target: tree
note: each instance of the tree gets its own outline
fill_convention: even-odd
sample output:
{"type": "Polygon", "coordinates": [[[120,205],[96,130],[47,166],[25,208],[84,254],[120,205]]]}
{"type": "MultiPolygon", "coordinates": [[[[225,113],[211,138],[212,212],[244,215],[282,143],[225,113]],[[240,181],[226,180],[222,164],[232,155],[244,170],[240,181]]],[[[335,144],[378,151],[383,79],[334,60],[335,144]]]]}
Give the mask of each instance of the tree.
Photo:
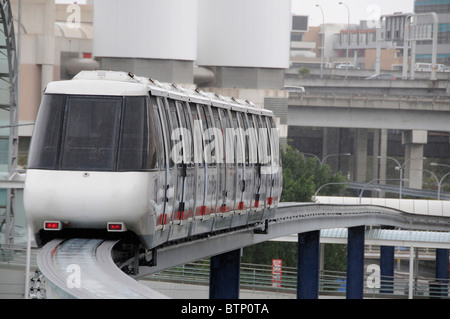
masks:
{"type": "Polygon", "coordinates": [[[298,71],[300,77],[307,76],[310,74],[310,70],[309,69],[305,67],[301,67],[298,71]]]}
{"type": "MultiPolygon", "coordinates": [[[[307,158],[297,150],[287,145],[286,151],[281,151],[283,167],[283,191],[281,197],[281,202],[311,202],[314,194],[317,189],[323,185],[330,183],[344,183],[345,179],[341,172],[333,174],[329,165],[321,165],[316,158],[311,157],[307,158]]],[[[335,184],[324,187],[321,191],[321,195],[333,195],[338,193],[345,188],[343,184],[335,184]]]]}

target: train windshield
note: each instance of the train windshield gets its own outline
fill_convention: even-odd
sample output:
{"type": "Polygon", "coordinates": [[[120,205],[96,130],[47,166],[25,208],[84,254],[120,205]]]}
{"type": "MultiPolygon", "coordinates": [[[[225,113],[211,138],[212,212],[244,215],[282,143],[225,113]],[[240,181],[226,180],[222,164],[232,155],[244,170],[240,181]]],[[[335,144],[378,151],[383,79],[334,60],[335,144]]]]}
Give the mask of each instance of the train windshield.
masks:
{"type": "Polygon", "coordinates": [[[129,97],[103,96],[89,96],[50,94],[46,94],[43,98],[38,115],[30,149],[28,168],[43,169],[108,171],[125,171],[146,170],[155,168],[155,138],[151,115],[148,111],[148,98],[143,96],[129,97]]]}

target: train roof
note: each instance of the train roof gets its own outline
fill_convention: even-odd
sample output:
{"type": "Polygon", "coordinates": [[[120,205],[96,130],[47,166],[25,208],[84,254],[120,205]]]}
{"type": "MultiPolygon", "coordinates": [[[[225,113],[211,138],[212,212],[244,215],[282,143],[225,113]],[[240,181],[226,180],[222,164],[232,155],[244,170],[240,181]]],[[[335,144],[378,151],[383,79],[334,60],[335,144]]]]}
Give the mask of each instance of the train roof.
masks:
{"type": "Polygon", "coordinates": [[[217,93],[208,92],[204,92],[199,89],[186,88],[179,85],[162,82],[149,78],[137,76],[131,73],[116,71],[107,71],[99,70],[97,71],[82,71],[75,76],[72,80],[52,82],[47,85],[45,93],[68,94],[116,95],[147,95],[149,90],[152,95],[168,97],[180,100],[227,108],[254,113],[272,115],[271,111],[259,108],[249,101],[244,101],[236,98],[223,96],[217,93]]]}

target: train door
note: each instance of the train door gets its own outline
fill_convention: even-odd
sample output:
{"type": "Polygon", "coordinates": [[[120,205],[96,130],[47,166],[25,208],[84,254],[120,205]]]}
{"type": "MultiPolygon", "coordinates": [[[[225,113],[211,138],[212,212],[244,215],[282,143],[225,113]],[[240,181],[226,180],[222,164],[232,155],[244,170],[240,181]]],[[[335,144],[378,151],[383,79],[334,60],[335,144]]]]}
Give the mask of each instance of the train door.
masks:
{"type": "Polygon", "coordinates": [[[177,102],[177,106],[180,118],[180,123],[183,129],[183,135],[184,133],[183,154],[184,168],[183,172],[184,176],[183,189],[183,204],[180,208],[180,213],[184,208],[184,217],[181,219],[189,220],[193,218],[194,206],[195,175],[194,152],[193,144],[192,123],[190,116],[189,109],[188,111],[189,106],[187,102],[177,102]]]}
{"type": "Polygon", "coordinates": [[[245,154],[244,143],[243,139],[244,135],[243,127],[241,126],[242,122],[242,117],[240,112],[232,111],[231,110],[234,132],[233,140],[234,140],[235,159],[236,177],[235,175],[236,183],[235,181],[236,192],[235,205],[234,209],[237,211],[242,212],[244,208],[245,177],[245,154]]]}
{"type": "MultiPolygon", "coordinates": [[[[263,150],[262,159],[261,175],[266,187],[265,205],[266,209],[264,213],[265,214],[269,213],[267,209],[272,207],[273,200],[272,191],[273,187],[272,162],[272,150],[270,134],[270,130],[265,116],[260,116],[260,128],[262,129],[260,139],[261,137],[261,149],[263,150]]],[[[262,218],[265,218],[264,214],[262,218]]]]}
{"type": "Polygon", "coordinates": [[[261,179],[261,163],[259,162],[258,153],[259,149],[258,145],[259,141],[258,136],[258,131],[257,116],[253,114],[248,114],[248,123],[249,152],[249,158],[251,165],[251,187],[249,187],[250,197],[250,205],[251,213],[249,217],[249,223],[253,222],[257,222],[261,220],[262,216],[262,209],[260,203],[261,179]]]}
{"type": "Polygon", "coordinates": [[[165,195],[165,205],[164,214],[161,223],[165,230],[165,226],[171,223],[174,209],[175,196],[176,188],[176,176],[177,172],[174,166],[174,162],[170,152],[173,150],[173,143],[171,137],[171,133],[173,130],[173,126],[168,103],[167,99],[158,98],[158,107],[160,111],[163,127],[165,134],[165,145],[167,152],[167,159],[166,172],[165,195]]]}
{"type": "Polygon", "coordinates": [[[215,126],[215,153],[214,153],[217,169],[217,177],[216,181],[217,185],[216,202],[216,213],[219,217],[223,214],[222,208],[226,206],[225,196],[226,192],[225,173],[226,173],[225,169],[224,146],[224,138],[225,130],[219,115],[219,111],[217,107],[212,107],[213,118],[215,126]]]}
{"type": "Polygon", "coordinates": [[[256,167],[256,174],[255,197],[255,201],[254,205],[256,209],[262,208],[265,206],[267,186],[267,146],[268,148],[267,133],[264,129],[259,115],[253,115],[253,118],[257,134],[258,152],[258,161],[256,167]]]}
{"type": "Polygon", "coordinates": [[[243,130],[244,156],[244,178],[242,187],[243,189],[243,209],[249,210],[252,205],[253,192],[254,186],[254,169],[256,145],[254,135],[254,130],[250,128],[248,120],[246,113],[239,113],[238,117],[241,123],[243,130]]]}
{"type": "Polygon", "coordinates": [[[149,175],[151,179],[149,182],[150,186],[153,187],[153,191],[150,191],[150,200],[149,202],[151,210],[155,212],[156,225],[157,229],[162,228],[164,217],[166,182],[167,149],[164,142],[166,138],[162,123],[160,112],[156,98],[152,96],[151,103],[154,120],[156,138],[157,154],[157,161],[159,170],[149,175]]]}
{"type": "Polygon", "coordinates": [[[172,122],[171,139],[173,144],[170,155],[172,160],[174,163],[174,170],[176,171],[175,178],[174,210],[173,221],[174,224],[180,224],[184,217],[184,208],[185,204],[184,200],[185,196],[184,192],[185,188],[184,186],[186,173],[186,168],[184,156],[186,151],[184,145],[187,138],[182,126],[181,125],[181,121],[178,114],[177,107],[178,102],[171,99],[168,99],[171,121],[172,122]]]}
{"type": "Polygon", "coordinates": [[[214,126],[211,118],[211,114],[208,106],[206,105],[198,104],[199,112],[202,123],[203,131],[202,131],[204,150],[203,154],[205,161],[205,179],[206,183],[205,188],[205,215],[208,216],[215,213],[216,200],[217,182],[217,167],[215,158],[213,153],[211,152],[216,149],[210,145],[215,143],[211,135],[214,133],[214,126]]]}
{"type": "Polygon", "coordinates": [[[198,110],[196,104],[190,104],[191,113],[193,122],[193,141],[194,151],[195,173],[195,191],[194,198],[195,196],[194,211],[194,218],[198,220],[203,218],[206,208],[204,204],[205,202],[205,189],[206,185],[205,174],[205,163],[203,153],[203,140],[202,136],[203,132],[202,125],[198,110]]]}
{"type": "Polygon", "coordinates": [[[225,150],[224,154],[225,166],[225,189],[224,200],[221,209],[221,213],[226,213],[230,212],[234,210],[235,196],[236,191],[235,182],[235,160],[233,140],[234,130],[230,112],[225,109],[219,109],[219,114],[222,118],[225,126],[224,143],[225,150]]]}

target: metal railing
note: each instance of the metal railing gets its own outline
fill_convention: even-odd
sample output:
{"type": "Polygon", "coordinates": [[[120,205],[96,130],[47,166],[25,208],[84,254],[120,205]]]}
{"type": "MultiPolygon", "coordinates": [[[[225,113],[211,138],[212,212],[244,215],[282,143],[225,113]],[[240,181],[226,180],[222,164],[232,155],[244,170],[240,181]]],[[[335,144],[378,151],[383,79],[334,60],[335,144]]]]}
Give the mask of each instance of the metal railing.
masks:
{"type": "MultiPolygon", "coordinates": [[[[297,280],[297,269],[292,267],[283,267],[281,276],[277,278],[280,282],[274,283],[272,280],[272,266],[268,265],[241,264],[240,284],[242,289],[251,290],[289,293],[296,294],[297,280]]],[[[209,285],[209,260],[202,260],[196,262],[176,267],[142,278],[147,280],[199,285],[209,285]]],[[[370,278],[370,274],[366,274],[364,280],[364,298],[407,298],[409,291],[409,281],[408,274],[397,273],[394,277],[384,277],[377,281],[370,278]]],[[[413,294],[413,298],[449,298],[449,280],[420,277],[414,279],[413,294]]],[[[346,273],[334,271],[322,270],[319,275],[319,293],[322,295],[341,296],[345,296],[346,290],[346,273]]]]}
{"type": "MultiPolygon", "coordinates": [[[[296,294],[297,280],[297,268],[283,266],[281,275],[276,279],[280,282],[272,282],[272,265],[264,265],[241,263],[240,285],[242,289],[260,291],[269,291],[275,293],[279,292],[296,294]]],[[[210,265],[208,258],[162,271],[141,279],[198,285],[209,285],[210,265]]],[[[364,283],[364,297],[369,298],[407,298],[409,291],[409,273],[396,272],[395,277],[383,277],[379,282],[373,281],[369,274],[365,274],[364,283]]],[[[413,279],[413,298],[449,298],[449,280],[430,278],[421,276],[413,279]]],[[[320,295],[345,296],[346,288],[346,272],[322,270],[319,275],[319,291],[320,295]]],[[[24,267],[26,263],[26,248],[22,246],[15,246],[11,249],[0,245],[0,266],[7,267],[24,267]]],[[[36,257],[39,250],[34,248],[31,252],[31,270],[37,269],[36,257]]]]}
{"type": "MultiPolygon", "coordinates": [[[[27,247],[20,245],[15,245],[11,247],[7,247],[3,245],[0,245],[0,266],[10,266],[23,267],[26,265],[27,253],[27,247]]],[[[30,262],[30,266],[33,268],[37,268],[37,263],[36,261],[39,250],[34,247],[31,249],[30,262]]]]}

